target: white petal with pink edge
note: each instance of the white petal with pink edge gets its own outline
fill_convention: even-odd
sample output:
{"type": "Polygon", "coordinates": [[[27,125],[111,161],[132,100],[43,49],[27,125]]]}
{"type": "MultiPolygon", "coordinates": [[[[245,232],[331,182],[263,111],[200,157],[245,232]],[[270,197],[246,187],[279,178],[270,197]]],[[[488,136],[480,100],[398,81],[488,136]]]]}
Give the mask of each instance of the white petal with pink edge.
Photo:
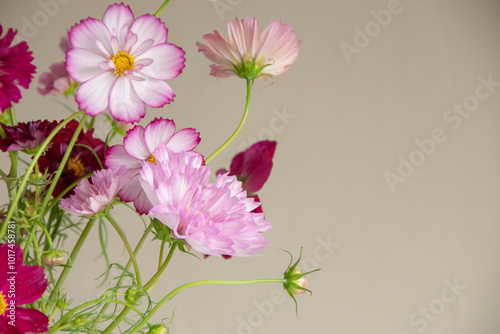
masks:
{"type": "Polygon", "coordinates": [[[177,77],[185,66],[184,64],[185,60],[184,56],[185,52],[179,47],[168,43],[154,46],[148,49],[138,57],[138,60],[145,58],[153,59],[153,62],[142,69],[142,72],[151,77],[162,80],[169,80],[177,77]]]}
{"type": "Polygon", "coordinates": [[[78,87],[76,94],[76,100],[81,110],[85,110],[85,113],[94,116],[104,111],[108,108],[108,100],[110,91],[117,77],[111,72],[103,72],[103,73],[87,81],[78,87]]]}
{"type": "Polygon", "coordinates": [[[137,95],[128,77],[125,75],[116,79],[109,96],[109,109],[110,113],[116,120],[128,123],[139,122],[141,118],[143,118],[146,112],[145,105],[137,95]]]}
{"type": "Polygon", "coordinates": [[[147,14],[138,18],[134,21],[130,27],[131,31],[137,34],[138,38],[136,45],[132,47],[131,52],[134,56],[138,57],[138,54],[135,54],[135,47],[138,46],[145,41],[149,39],[154,40],[154,45],[164,43],[166,43],[168,35],[168,31],[164,24],[161,20],[156,17],[152,15],[147,14]]]}
{"type": "Polygon", "coordinates": [[[167,146],[169,149],[177,153],[177,152],[193,150],[197,146],[201,140],[199,134],[195,129],[190,128],[186,128],[180,130],[174,134],[168,143],[167,146]]]}
{"type": "Polygon", "coordinates": [[[108,29],[104,23],[98,20],[91,18],[83,20],[78,24],[73,27],[69,33],[70,40],[73,48],[78,48],[87,49],[93,51],[97,53],[101,53],[95,42],[98,40],[104,43],[105,48],[111,53],[111,47],[109,43],[111,35],[108,29]]]}
{"type": "Polygon", "coordinates": [[[139,99],[143,101],[146,105],[157,108],[165,105],[170,103],[174,98],[175,94],[170,86],[164,81],[152,78],[141,73],[138,74],[145,80],[141,81],[135,80],[132,83],[134,89],[139,99]]]}
{"type": "Polygon", "coordinates": [[[122,27],[126,24],[131,25],[135,18],[129,6],[127,6],[122,3],[120,4],[114,4],[108,7],[105,13],[104,13],[102,21],[107,27],[112,34],[114,30],[118,35],[120,32],[122,27]]]}
{"type": "Polygon", "coordinates": [[[172,120],[166,119],[156,119],[146,126],[144,133],[144,137],[145,143],[148,148],[149,152],[154,152],[158,146],[162,142],[166,145],[174,134],[176,129],[175,124],[172,120]]]}
{"type": "Polygon", "coordinates": [[[147,160],[150,156],[151,152],[146,145],[144,138],[144,128],[138,124],[134,128],[127,132],[127,134],[123,142],[124,146],[124,151],[129,155],[141,161],[147,160]]]}
{"type": "Polygon", "coordinates": [[[67,70],[69,75],[75,80],[79,82],[85,82],[103,73],[99,66],[103,62],[107,61],[106,57],[102,55],[86,49],[70,49],[67,53],[66,64],[67,70]]]}
{"type": "Polygon", "coordinates": [[[135,169],[133,168],[139,169],[141,166],[141,161],[133,157],[126,153],[123,145],[115,145],[107,149],[104,165],[108,168],[116,169],[123,166],[129,169],[135,169]]]}

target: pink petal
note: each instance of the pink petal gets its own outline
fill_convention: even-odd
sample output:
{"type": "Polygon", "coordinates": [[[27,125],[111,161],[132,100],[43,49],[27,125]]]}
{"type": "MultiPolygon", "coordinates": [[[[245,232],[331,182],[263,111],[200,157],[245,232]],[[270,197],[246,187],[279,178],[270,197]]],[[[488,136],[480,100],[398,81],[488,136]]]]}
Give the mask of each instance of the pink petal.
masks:
{"type": "Polygon", "coordinates": [[[137,159],[142,161],[147,160],[150,156],[152,152],[148,148],[145,141],[144,136],[144,129],[142,126],[138,125],[132,129],[128,131],[126,136],[123,142],[124,151],[129,155],[137,159]]]}
{"type": "Polygon", "coordinates": [[[131,79],[126,76],[122,76],[117,78],[111,90],[109,97],[109,109],[110,113],[116,120],[130,123],[139,122],[144,116],[146,112],[145,104],[140,100],[133,88],[131,83],[131,79]]]}
{"type": "Polygon", "coordinates": [[[67,53],[66,64],[67,70],[69,75],[76,81],[81,82],[85,82],[103,73],[99,66],[101,63],[107,61],[106,57],[100,53],[96,53],[92,51],[85,49],[70,49],[67,53]]]}
{"type": "Polygon", "coordinates": [[[167,43],[167,44],[156,45],[143,52],[138,60],[148,58],[154,60],[151,64],[143,67],[142,72],[151,77],[162,80],[169,80],[178,76],[184,67],[185,58],[184,57],[185,52],[179,47],[175,45],[167,43]]]}
{"type": "Polygon", "coordinates": [[[19,329],[8,324],[8,321],[10,321],[10,319],[3,316],[0,316],[0,333],[13,334],[25,334],[25,333],[20,331],[19,329]]]}
{"type": "Polygon", "coordinates": [[[22,266],[17,269],[16,283],[24,288],[16,291],[16,297],[15,295],[16,304],[21,305],[28,304],[32,303],[37,300],[42,296],[45,291],[47,287],[47,281],[44,276],[44,269],[40,266],[22,266]]]}
{"type": "Polygon", "coordinates": [[[160,142],[168,143],[171,138],[174,134],[176,129],[175,124],[172,120],[166,119],[161,119],[155,118],[151,123],[147,125],[144,132],[144,136],[145,144],[147,145],[149,152],[154,152],[158,146],[160,142]]]}
{"type": "Polygon", "coordinates": [[[16,328],[22,332],[20,333],[46,333],[48,330],[48,324],[49,320],[47,316],[43,313],[35,309],[20,307],[16,307],[16,328]]]}
{"type": "Polygon", "coordinates": [[[255,18],[246,17],[240,22],[238,19],[234,20],[229,20],[227,25],[228,29],[228,39],[230,44],[236,46],[242,55],[247,51],[254,57],[258,51],[260,47],[260,28],[258,23],[255,18]]]}
{"type": "Polygon", "coordinates": [[[180,130],[174,134],[168,143],[167,146],[169,149],[177,153],[183,151],[187,151],[192,150],[198,145],[201,140],[199,134],[195,129],[190,128],[186,128],[180,130]]]}
{"type": "Polygon", "coordinates": [[[133,88],[137,95],[139,99],[147,105],[151,107],[158,108],[170,103],[174,99],[175,95],[171,87],[164,81],[152,78],[143,74],[143,81],[136,80],[132,81],[133,88]]]}
{"type": "Polygon", "coordinates": [[[83,20],[78,24],[73,27],[69,33],[69,37],[73,48],[78,48],[87,49],[92,51],[98,54],[102,54],[102,51],[96,46],[96,41],[101,41],[108,52],[108,54],[111,54],[112,50],[109,43],[111,35],[108,29],[104,23],[98,20],[92,18],[88,18],[83,20]]]}
{"type": "Polygon", "coordinates": [[[104,111],[108,108],[109,95],[114,82],[117,81],[115,75],[111,72],[103,72],[103,73],[85,82],[79,86],[76,95],[76,100],[79,105],[79,109],[84,110],[88,115],[94,116],[104,111]]]}
{"type": "Polygon", "coordinates": [[[122,3],[120,4],[114,4],[108,7],[105,13],[104,13],[102,21],[107,27],[111,33],[116,32],[116,35],[120,33],[122,27],[127,24],[131,25],[134,20],[134,16],[129,6],[127,6],[122,3]]]}
{"type": "MultiPolygon", "coordinates": [[[[123,145],[115,145],[107,149],[107,154],[103,165],[107,168],[117,168],[121,166],[125,166],[130,169],[135,168],[140,169],[141,165],[140,161],[126,153],[123,145]]],[[[124,141],[127,139],[125,137],[124,141]]]]}
{"type": "Polygon", "coordinates": [[[242,54],[237,50],[232,47],[228,42],[226,38],[217,31],[214,31],[214,34],[207,34],[203,36],[203,41],[205,44],[206,49],[208,49],[214,55],[209,55],[207,51],[202,51],[207,58],[212,61],[219,64],[223,64],[225,59],[231,63],[237,63],[241,62],[241,58],[242,54]]]}
{"type": "Polygon", "coordinates": [[[142,16],[141,16],[134,21],[130,27],[130,31],[134,32],[138,36],[138,40],[135,45],[131,50],[131,54],[132,54],[136,57],[139,55],[134,53],[137,52],[137,48],[144,42],[150,39],[154,40],[154,45],[158,44],[167,43],[168,31],[164,24],[161,20],[156,17],[152,15],[147,14],[142,16]]]}

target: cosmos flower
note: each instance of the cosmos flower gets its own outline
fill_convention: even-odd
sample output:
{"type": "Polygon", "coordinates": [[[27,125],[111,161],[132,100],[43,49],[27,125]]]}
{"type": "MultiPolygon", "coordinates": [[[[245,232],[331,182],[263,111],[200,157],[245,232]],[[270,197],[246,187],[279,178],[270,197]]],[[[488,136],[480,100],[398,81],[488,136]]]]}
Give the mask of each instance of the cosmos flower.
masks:
{"type": "Polygon", "coordinates": [[[3,33],[3,29],[0,24],[0,110],[2,114],[8,108],[12,107],[12,102],[17,103],[21,97],[21,93],[18,86],[28,89],[36,68],[32,63],[33,57],[31,56],[32,52],[28,51],[28,46],[25,40],[13,46],[11,44],[17,32],[10,28],[4,37],[1,37],[3,33]]]}
{"type": "MultiPolygon", "coordinates": [[[[144,193],[137,177],[142,165],[143,161],[155,162],[155,151],[160,143],[164,143],[168,148],[175,152],[187,151],[191,151],[197,146],[200,141],[199,133],[195,129],[189,128],[182,129],[176,132],[175,122],[168,119],[156,118],[144,128],[138,124],[132,130],[128,131],[122,145],[116,145],[109,148],[104,163],[107,168],[117,168],[121,166],[126,166],[120,193],[118,195],[122,201],[133,202],[136,209],[140,214],[147,214],[152,205],[144,193]]],[[[198,153],[192,153],[198,155],[198,153]]]]}
{"type": "MultiPolygon", "coordinates": [[[[82,177],[102,169],[101,164],[104,159],[104,152],[105,144],[102,140],[93,137],[94,128],[87,131],[81,131],[71,152],[68,160],[51,196],[56,197],[65,190],[73,183],[82,177]]],[[[52,175],[58,170],[61,161],[68,147],[68,142],[54,143],[38,161],[40,170],[52,175]]],[[[70,122],[66,127],[68,131],[72,131],[70,138],[74,135],[78,122],[70,122]]],[[[70,190],[62,197],[65,198],[73,194],[73,190],[70,190]]]]}
{"type": "MultiPolygon", "coordinates": [[[[246,150],[237,154],[233,159],[230,166],[229,175],[235,175],[238,180],[242,182],[242,188],[246,191],[249,197],[253,197],[255,201],[260,202],[259,198],[255,193],[261,189],[269,177],[273,166],[273,158],[277,142],[264,140],[256,143],[246,150]]],[[[224,169],[220,169],[216,174],[223,174],[229,172],[224,169]]],[[[258,212],[262,212],[261,206],[255,209],[258,212]]]]}
{"type": "Polygon", "coordinates": [[[228,33],[227,38],[216,30],[211,34],[203,35],[203,43],[197,42],[198,51],[203,53],[212,62],[210,75],[218,77],[228,77],[233,75],[252,80],[262,77],[272,77],[284,73],[298,56],[300,40],[296,38],[290,25],[283,24],[280,20],[271,22],[262,32],[256,18],[246,17],[242,20],[230,20],[227,25],[228,33]]]}
{"type": "Polygon", "coordinates": [[[23,250],[16,244],[9,244],[5,243],[0,245],[0,332],[7,334],[44,333],[48,331],[48,324],[49,320],[47,316],[38,310],[31,308],[20,307],[20,305],[30,304],[41,298],[47,287],[47,281],[44,276],[44,271],[42,267],[37,265],[29,266],[23,265],[23,250]],[[11,284],[15,284],[15,293],[9,293],[11,289],[11,284]],[[15,261],[9,260],[13,252],[15,261]]]}
{"type": "Polygon", "coordinates": [[[66,69],[65,62],[58,62],[50,65],[50,71],[42,73],[39,78],[39,82],[43,87],[37,87],[37,91],[42,95],[63,95],[63,93],[66,97],[69,93],[75,89],[76,82],[70,77],[66,69]]]}
{"type": "Polygon", "coordinates": [[[84,179],[74,188],[74,194],[67,198],[62,199],[60,203],[60,208],[68,212],[73,215],[81,217],[92,217],[104,211],[115,201],[115,197],[119,190],[120,177],[123,173],[124,169],[125,168],[107,169],[95,172],[90,181],[88,179],[84,179]]]}
{"type": "Polygon", "coordinates": [[[265,220],[263,214],[250,212],[261,204],[247,197],[236,177],[225,174],[219,175],[213,184],[209,184],[210,169],[203,165],[203,158],[186,152],[175,153],[161,143],[155,152],[156,164],[142,162],[139,180],[146,194],[152,205],[149,215],[155,217],[170,229],[174,237],[183,240],[201,254],[220,256],[224,255],[239,256],[257,256],[256,252],[268,245],[261,233],[271,228],[269,221],[265,220]]]}
{"type": "MultiPolygon", "coordinates": [[[[60,122],[56,121],[40,120],[23,123],[25,122],[19,122],[16,126],[8,126],[0,123],[6,134],[6,138],[0,138],[0,148],[3,152],[23,150],[27,153],[33,154],[59,124],[60,122]]],[[[59,131],[57,133],[52,139],[50,143],[59,143],[71,140],[71,138],[77,125],[77,121],[72,121],[72,123],[59,131]]]]}
{"type": "Polygon", "coordinates": [[[171,102],[175,95],[172,88],[165,82],[178,76],[184,67],[184,50],[167,42],[168,30],[159,18],[148,14],[135,18],[130,8],[122,4],[115,4],[107,8],[102,20],[88,18],[73,27],[69,33],[72,48],[67,51],[66,65],[68,73],[76,81],[81,83],[75,95],[80,108],[92,117],[109,109],[110,113],[116,120],[130,123],[137,122],[144,117],[146,110],[145,105],[157,108],[171,102]]]}

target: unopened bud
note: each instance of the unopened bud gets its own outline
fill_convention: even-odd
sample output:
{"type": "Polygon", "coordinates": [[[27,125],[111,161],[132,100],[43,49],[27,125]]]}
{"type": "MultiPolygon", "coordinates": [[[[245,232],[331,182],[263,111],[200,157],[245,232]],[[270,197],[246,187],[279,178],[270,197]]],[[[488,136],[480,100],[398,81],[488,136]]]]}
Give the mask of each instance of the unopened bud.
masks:
{"type": "Polygon", "coordinates": [[[152,325],[154,326],[150,326],[150,328],[147,334],[168,334],[168,328],[162,325],[152,325]]]}
{"type": "Polygon", "coordinates": [[[65,261],[65,257],[64,255],[61,251],[55,250],[52,251],[43,255],[42,260],[43,265],[44,265],[48,267],[53,267],[58,266],[64,263],[65,261]]]}

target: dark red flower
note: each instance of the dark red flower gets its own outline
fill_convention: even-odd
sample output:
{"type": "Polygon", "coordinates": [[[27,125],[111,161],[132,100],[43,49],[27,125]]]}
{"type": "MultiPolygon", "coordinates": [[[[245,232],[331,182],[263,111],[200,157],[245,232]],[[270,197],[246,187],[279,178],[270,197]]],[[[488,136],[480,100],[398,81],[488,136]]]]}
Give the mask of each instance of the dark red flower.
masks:
{"type": "MultiPolygon", "coordinates": [[[[85,132],[81,131],[73,149],[54,190],[52,196],[56,197],[73,183],[82,177],[102,169],[101,164],[104,160],[104,152],[105,144],[102,140],[93,137],[94,128],[85,132]]],[[[53,145],[47,150],[45,155],[40,157],[38,161],[41,171],[45,171],[50,174],[54,173],[58,170],[61,161],[67,149],[68,142],[62,142],[53,145]]],[[[70,138],[73,136],[77,123],[69,122],[67,128],[74,127],[70,138]]],[[[64,195],[63,198],[69,197],[75,192],[71,190],[64,195]]]]}
{"type": "Polygon", "coordinates": [[[44,333],[48,331],[48,325],[49,319],[45,314],[35,309],[31,308],[19,307],[22,305],[33,303],[41,297],[47,288],[47,281],[44,276],[44,271],[42,267],[37,265],[29,266],[23,265],[23,250],[16,244],[6,244],[0,244],[0,332],[7,334],[44,333]]]}
{"type": "Polygon", "coordinates": [[[21,97],[21,93],[17,85],[27,89],[37,68],[31,63],[33,59],[32,52],[28,51],[28,46],[25,40],[13,46],[11,44],[17,32],[10,28],[2,39],[3,29],[0,24],[0,110],[2,113],[8,108],[12,107],[12,102],[18,103],[21,97]]]}
{"type": "MultiPolygon", "coordinates": [[[[16,126],[8,126],[0,123],[6,134],[6,139],[0,138],[0,148],[3,152],[12,151],[25,150],[25,152],[33,154],[49,135],[61,122],[55,121],[50,122],[47,120],[38,120],[25,123],[20,123],[16,126]]],[[[51,141],[51,143],[58,143],[70,140],[78,123],[75,120],[74,123],[69,127],[70,131],[67,127],[62,129],[55,135],[51,141]]]]}

